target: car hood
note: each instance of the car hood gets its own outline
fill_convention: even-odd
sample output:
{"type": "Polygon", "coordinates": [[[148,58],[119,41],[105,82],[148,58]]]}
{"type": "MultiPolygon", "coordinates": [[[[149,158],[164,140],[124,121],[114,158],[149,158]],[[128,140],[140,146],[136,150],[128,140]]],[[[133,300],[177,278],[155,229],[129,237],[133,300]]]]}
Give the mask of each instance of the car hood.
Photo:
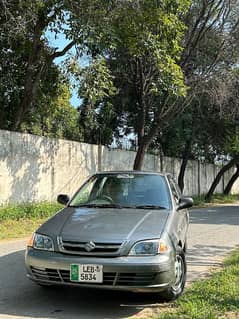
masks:
{"type": "Polygon", "coordinates": [[[64,240],[68,240],[85,242],[89,241],[104,242],[121,242],[127,240],[134,241],[152,238],[159,238],[163,230],[169,214],[169,211],[165,209],[159,210],[134,209],[100,208],[77,208],[67,207],[58,214],[43,225],[39,230],[41,233],[45,233],[51,235],[61,236],[64,240]]]}

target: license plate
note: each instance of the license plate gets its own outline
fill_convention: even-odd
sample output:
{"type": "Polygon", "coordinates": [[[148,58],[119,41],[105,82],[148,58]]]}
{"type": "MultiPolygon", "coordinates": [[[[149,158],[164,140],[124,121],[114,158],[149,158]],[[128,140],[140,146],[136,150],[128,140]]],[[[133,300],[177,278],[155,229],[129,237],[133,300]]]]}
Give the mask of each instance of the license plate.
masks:
{"type": "Polygon", "coordinates": [[[70,280],[73,281],[77,282],[96,283],[102,283],[103,281],[103,266],[101,265],[81,264],[71,264],[70,271],[70,280]]]}

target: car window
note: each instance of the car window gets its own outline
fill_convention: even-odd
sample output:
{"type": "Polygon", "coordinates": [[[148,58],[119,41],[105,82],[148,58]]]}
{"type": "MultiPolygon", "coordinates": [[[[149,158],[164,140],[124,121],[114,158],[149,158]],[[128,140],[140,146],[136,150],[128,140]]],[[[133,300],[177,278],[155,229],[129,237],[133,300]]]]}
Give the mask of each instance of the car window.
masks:
{"type": "Polygon", "coordinates": [[[84,203],[88,201],[90,196],[94,191],[94,188],[98,188],[97,186],[95,187],[97,180],[93,178],[91,178],[90,181],[86,182],[81,188],[74,197],[71,203],[73,204],[71,205],[79,205],[80,203],[84,203]]]}
{"type": "Polygon", "coordinates": [[[110,204],[117,204],[128,207],[145,206],[150,205],[163,207],[169,209],[171,206],[169,193],[166,181],[164,177],[160,175],[146,174],[99,174],[90,179],[79,191],[75,196],[69,205],[76,206],[86,204],[93,204],[97,205],[110,204]]]}
{"type": "Polygon", "coordinates": [[[176,203],[178,202],[181,196],[181,192],[180,189],[176,183],[171,176],[168,176],[168,180],[171,188],[172,193],[176,203]]]}

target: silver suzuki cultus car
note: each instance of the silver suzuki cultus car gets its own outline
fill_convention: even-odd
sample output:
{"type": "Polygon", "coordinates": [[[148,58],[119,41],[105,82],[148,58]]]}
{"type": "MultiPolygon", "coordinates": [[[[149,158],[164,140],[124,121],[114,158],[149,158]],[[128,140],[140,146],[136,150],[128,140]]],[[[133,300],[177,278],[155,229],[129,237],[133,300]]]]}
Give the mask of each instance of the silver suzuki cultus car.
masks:
{"type": "Polygon", "coordinates": [[[58,201],[66,206],[36,230],[29,241],[25,258],[28,277],[39,284],[44,286],[55,285],[75,286],[148,292],[157,292],[166,300],[176,299],[183,291],[186,278],[186,263],[185,259],[186,245],[186,238],[189,219],[187,208],[193,205],[192,198],[182,196],[177,185],[169,174],[129,171],[121,171],[119,172],[106,172],[95,174],[89,178],[70,200],[67,195],[58,195],[58,201]]]}

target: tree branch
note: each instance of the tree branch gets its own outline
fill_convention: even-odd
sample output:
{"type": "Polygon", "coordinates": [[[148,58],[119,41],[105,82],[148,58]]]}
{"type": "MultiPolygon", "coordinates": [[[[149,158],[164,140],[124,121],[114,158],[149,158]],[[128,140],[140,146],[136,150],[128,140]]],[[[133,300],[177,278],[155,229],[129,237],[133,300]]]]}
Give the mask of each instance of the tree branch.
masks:
{"type": "Polygon", "coordinates": [[[75,41],[73,39],[63,50],[55,52],[50,56],[50,60],[53,61],[55,58],[60,57],[65,55],[67,51],[68,51],[75,45],[75,41]]]}

